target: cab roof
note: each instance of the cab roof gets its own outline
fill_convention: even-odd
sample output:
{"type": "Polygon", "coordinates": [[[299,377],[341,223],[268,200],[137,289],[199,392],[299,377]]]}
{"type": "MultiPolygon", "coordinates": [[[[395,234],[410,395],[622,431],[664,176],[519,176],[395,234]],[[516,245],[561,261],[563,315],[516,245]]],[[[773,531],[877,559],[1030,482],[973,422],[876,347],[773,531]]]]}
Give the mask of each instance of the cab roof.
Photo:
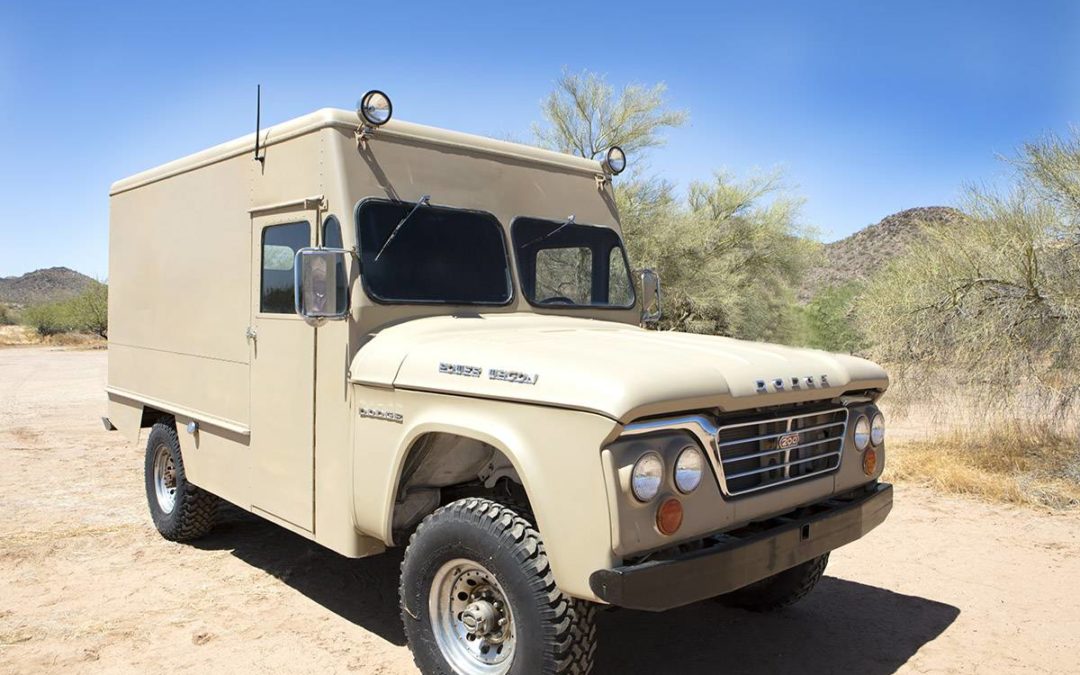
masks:
{"type": "MultiPolygon", "coordinates": [[[[602,174],[604,170],[598,161],[521,144],[392,119],[374,131],[372,139],[402,139],[434,146],[462,149],[573,171],[591,174],[602,174]]],[[[244,154],[254,153],[255,132],[138,173],[113,183],[110,188],[110,196],[244,154]]],[[[352,131],[358,128],[359,122],[356,112],[332,108],[325,108],[261,130],[261,147],[268,147],[325,128],[335,128],[352,131]]]]}

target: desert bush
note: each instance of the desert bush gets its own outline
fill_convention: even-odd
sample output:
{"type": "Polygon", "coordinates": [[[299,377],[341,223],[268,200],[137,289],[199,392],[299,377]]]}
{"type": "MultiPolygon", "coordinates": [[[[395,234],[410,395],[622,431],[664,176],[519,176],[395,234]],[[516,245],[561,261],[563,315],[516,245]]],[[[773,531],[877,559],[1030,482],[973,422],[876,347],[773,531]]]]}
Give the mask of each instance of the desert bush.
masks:
{"type": "Polygon", "coordinates": [[[717,173],[711,181],[691,183],[685,202],[675,199],[671,185],[638,179],[618,185],[616,193],[629,255],[635,266],[650,267],[659,272],[664,284],[664,315],[660,328],[781,342],[793,340],[797,330],[794,290],[818,246],[809,236],[810,232],[799,227],[797,219],[801,201],[789,193],[778,174],[737,179],[726,173],[717,173]]]}
{"type": "Polygon", "coordinates": [[[859,352],[868,346],[866,337],[861,329],[855,305],[863,290],[863,284],[856,282],[827,287],[818,292],[802,309],[804,343],[809,346],[830,351],[853,354],[859,352]]]}
{"type": "Polygon", "coordinates": [[[98,336],[102,338],[107,338],[108,330],[108,287],[105,283],[94,281],[88,285],[86,289],[74,298],[66,303],[72,324],[76,330],[98,336]]]}
{"type": "Polygon", "coordinates": [[[0,302],[0,325],[16,325],[19,321],[14,309],[7,305],[0,302]]]}
{"type": "Polygon", "coordinates": [[[1011,186],[1002,192],[979,188],[968,191],[963,224],[927,224],[925,240],[874,278],[857,304],[876,354],[892,366],[910,396],[925,397],[941,392],[936,385],[942,371],[949,371],[967,393],[981,395],[985,406],[1004,410],[1016,404],[1018,394],[1034,387],[1036,396],[1062,415],[1069,414],[1080,397],[1080,378],[1075,377],[1080,360],[1080,197],[1080,137],[1067,140],[1052,138],[1025,147],[1013,164],[1016,170],[1011,186]]]}
{"type": "Polygon", "coordinates": [[[108,326],[107,305],[108,290],[106,284],[94,281],[76,296],[70,299],[28,307],[22,313],[21,319],[23,324],[31,328],[41,337],[49,337],[65,333],[82,332],[106,338],[108,326]]]}
{"type": "Polygon", "coordinates": [[[71,331],[75,329],[69,313],[62,302],[55,302],[31,306],[22,311],[22,320],[24,324],[35,331],[40,337],[47,337],[71,331]]]}
{"type": "Polygon", "coordinates": [[[542,113],[547,124],[536,124],[533,128],[534,135],[541,146],[591,159],[600,158],[612,145],[617,145],[629,154],[640,155],[647,149],[663,145],[665,129],[681,126],[688,119],[685,111],[669,109],[665,100],[666,86],[662,83],[649,87],[638,84],[627,85],[617,96],[613,87],[600,75],[586,71],[579,74],[565,71],[542,103],[542,113]]]}

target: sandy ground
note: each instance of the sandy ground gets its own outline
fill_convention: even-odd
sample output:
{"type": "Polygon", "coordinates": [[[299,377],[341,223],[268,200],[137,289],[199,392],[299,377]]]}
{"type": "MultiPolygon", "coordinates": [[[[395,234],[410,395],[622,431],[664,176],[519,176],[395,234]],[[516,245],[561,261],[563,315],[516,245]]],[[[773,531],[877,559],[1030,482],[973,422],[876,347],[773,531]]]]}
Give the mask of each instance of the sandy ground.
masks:
{"type": "MultiPolygon", "coordinates": [[[[398,620],[396,594],[397,553],[366,560],[348,560],[238,510],[209,538],[194,546],[171,544],[157,537],[147,517],[142,479],[142,451],[101,428],[106,352],[37,348],[0,349],[0,671],[5,672],[269,672],[414,672],[398,620]]],[[[939,496],[919,487],[900,485],[890,520],[868,537],[833,554],[826,579],[806,602],[776,615],[760,616],[705,603],[658,615],[617,610],[602,614],[597,673],[815,672],[886,673],[897,671],[986,673],[1080,671],[1080,515],[1054,515],[939,496]]]]}

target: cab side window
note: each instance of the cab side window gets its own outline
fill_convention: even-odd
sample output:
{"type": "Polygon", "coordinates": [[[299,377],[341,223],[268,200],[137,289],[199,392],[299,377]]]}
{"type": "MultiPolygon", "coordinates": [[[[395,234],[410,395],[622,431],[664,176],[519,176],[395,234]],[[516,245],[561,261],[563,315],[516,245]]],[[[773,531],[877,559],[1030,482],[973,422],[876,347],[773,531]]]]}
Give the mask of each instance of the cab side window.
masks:
{"type": "Polygon", "coordinates": [[[296,252],[302,248],[310,246],[311,233],[309,222],[297,222],[267,227],[263,230],[262,245],[260,311],[264,313],[291,314],[295,312],[294,267],[296,252]]]}

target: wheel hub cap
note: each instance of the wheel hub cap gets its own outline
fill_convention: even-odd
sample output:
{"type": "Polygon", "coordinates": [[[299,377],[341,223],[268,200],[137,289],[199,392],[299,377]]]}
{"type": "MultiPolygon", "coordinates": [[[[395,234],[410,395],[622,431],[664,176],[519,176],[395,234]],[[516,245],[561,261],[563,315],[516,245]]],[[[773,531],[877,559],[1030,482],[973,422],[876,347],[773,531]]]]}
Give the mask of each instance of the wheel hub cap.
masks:
{"type": "Polygon", "coordinates": [[[483,565],[464,559],[455,559],[444,564],[434,576],[429,599],[429,614],[435,639],[443,655],[455,671],[467,675],[500,675],[509,671],[516,642],[512,615],[503,590],[497,579],[483,565]]]}
{"type": "Polygon", "coordinates": [[[164,513],[171,513],[175,505],[176,475],[174,463],[171,454],[165,446],[159,446],[156,451],[154,463],[154,478],[155,494],[159,506],[164,513]]]}
{"type": "Polygon", "coordinates": [[[498,618],[495,610],[492,604],[486,601],[479,601],[469,605],[463,613],[461,620],[467,631],[481,637],[487,636],[492,630],[496,623],[498,618]]]}

